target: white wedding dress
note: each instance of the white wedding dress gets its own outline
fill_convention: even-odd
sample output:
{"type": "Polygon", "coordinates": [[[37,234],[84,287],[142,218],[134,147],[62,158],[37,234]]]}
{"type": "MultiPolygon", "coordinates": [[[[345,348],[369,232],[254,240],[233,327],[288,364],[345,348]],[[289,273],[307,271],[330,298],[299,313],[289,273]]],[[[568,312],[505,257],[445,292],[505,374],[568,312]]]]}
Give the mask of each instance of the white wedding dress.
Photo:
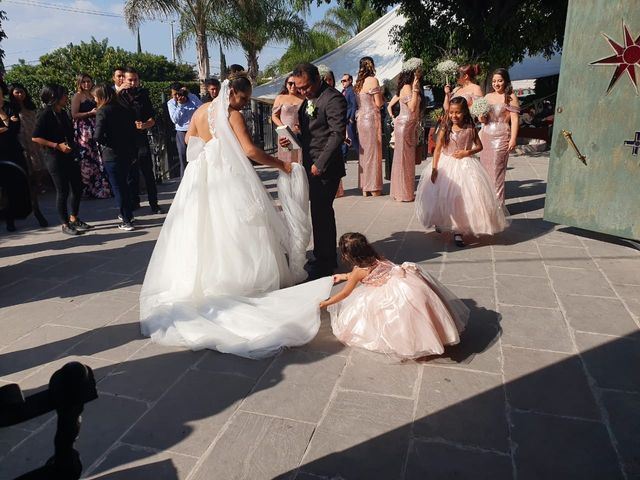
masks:
{"type": "Polygon", "coordinates": [[[284,347],[302,345],[314,338],[320,326],[319,302],[329,296],[333,279],[329,277],[291,287],[296,282],[304,280],[305,251],[310,239],[311,226],[308,210],[308,185],[304,168],[296,163],[290,175],[279,173],[278,189],[283,212],[279,212],[238,142],[228,120],[228,82],[224,82],[219,96],[209,105],[208,116],[212,139],[205,143],[200,137],[190,137],[187,152],[188,165],[163,226],[149,264],[140,295],[141,332],[157,343],[184,346],[195,350],[207,348],[251,358],[261,358],[275,354],[284,347]]]}

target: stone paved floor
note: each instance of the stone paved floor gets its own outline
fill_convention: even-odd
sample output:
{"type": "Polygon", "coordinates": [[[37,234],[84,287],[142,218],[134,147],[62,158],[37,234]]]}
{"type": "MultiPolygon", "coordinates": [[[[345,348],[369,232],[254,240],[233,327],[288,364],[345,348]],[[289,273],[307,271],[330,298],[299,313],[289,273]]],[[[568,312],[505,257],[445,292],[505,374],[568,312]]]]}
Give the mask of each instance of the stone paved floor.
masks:
{"type": "MultiPolygon", "coordinates": [[[[350,164],[346,197],[335,201],[340,231],[361,231],[392,260],[417,262],[436,275],[470,306],[473,318],[460,344],[443,357],[423,363],[396,364],[385,357],[347,348],[333,340],[326,317],[315,341],[266,361],[252,361],[208,351],[198,353],[154,345],[139,335],[137,299],[144,272],[163,219],[158,216],[140,216],[140,229],[128,234],[114,229],[112,201],[84,202],[85,219],[100,225],[95,231],[77,238],[66,238],[55,228],[37,230],[33,218],[21,223],[17,234],[0,233],[0,383],[19,382],[25,390],[41,388],[55,369],[71,359],[91,364],[97,376],[100,398],[87,406],[78,446],[87,478],[98,479],[441,479],[640,479],[640,252],[619,240],[542,221],[548,156],[512,158],[507,187],[513,225],[500,237],[459,250],[435,232],[423,232],[413,215],[413,205],[390,202],[389,196],[363,199],[355,189],[355,164],[350,164]]],[[[44,462],[51,453],[55,419],[50,415],[0,431],[0,478],[11,478],[44,462]]],[[[163,185],[162,203],[168,205],[177,185],[163,185]]],[[[273,175],[262,170],[267,185],[274,186],[273,175]]],[[[53,221],[52,198],[47,198],[47,213],[53,221]]]]}

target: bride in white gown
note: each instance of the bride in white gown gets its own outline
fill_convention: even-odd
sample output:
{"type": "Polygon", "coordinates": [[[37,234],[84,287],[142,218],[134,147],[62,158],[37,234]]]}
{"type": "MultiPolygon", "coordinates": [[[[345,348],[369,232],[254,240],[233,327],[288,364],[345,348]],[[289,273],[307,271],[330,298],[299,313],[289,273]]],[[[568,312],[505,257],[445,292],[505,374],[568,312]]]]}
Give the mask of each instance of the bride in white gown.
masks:
{"type": "Polygon", "coordinates": [[[189,162],[161,231],[146,273],[140,296],[141,331],[157,343],[184,346],[195,350],[207,348],[251,358],[259,358],[275,354],[283,347],[306,344],[317,334],[320,322],[319,302],[329,295],[333,279],[329,277],[292,287],[293,283],[304,279],[305,251],[310,239],[307,177],[302,165],[283,162],[264,153],[253,144],[240,111],[250,99],[251,85],[246,76],[241,75],[223,83],[220,94],[214,101],[199,108],[193,116],[188,136],[187,158],[189,162]],[[278,189],[284,213],[279,212],[247,157],[259,163],[279,168],[278,189]]]}

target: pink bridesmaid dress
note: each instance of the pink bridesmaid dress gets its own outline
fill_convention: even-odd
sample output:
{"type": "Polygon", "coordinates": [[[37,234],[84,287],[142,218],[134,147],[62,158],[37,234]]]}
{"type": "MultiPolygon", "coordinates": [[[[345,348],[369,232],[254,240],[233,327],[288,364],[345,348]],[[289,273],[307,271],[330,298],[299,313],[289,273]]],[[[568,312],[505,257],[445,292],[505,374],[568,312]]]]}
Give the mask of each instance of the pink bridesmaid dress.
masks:
{"type": "Polygon", "coordinates": [[[415,182],[416,138],[416,130],[418,119],[418,111],[412,112],[410,111],[408,104],[412,96],[405,96],[400,99],[400,112],[394,122],[394,128],[395,144],[391,174],[390,195],[394,200],[409,202],[414,200],[415,182]]]}
{"type": "Polygon", "coordinates": [[[375,104],[374,95],[380,93],[381,89],[378,87],[367,92],[360,92],[357,96],[358,109],[356,115],[356,119],[359,143],[359,186],[363,192],[370,192],[381,191],[383,186],[382,173],[382,128],[380,110],[375,104]]]}
{"type": "MultiPolygon", "coordinates": [[[[294,125],[298,125],[298,112],[301,104],[293,105],[295,104],[281,104],[275,111],[280,113],[280,119],[284,125],[289,126],[293,131],[294,125]]],[[[278,148],[278,158],[285,162],[298,162],[298,150],[290,150],[279,145],[278,148]]]]}
{"type": "Polygon", "coordinates": [[[438,355],[444,353],[444,346],[458,343],[460,334],[468,321],[469,311],[462,301],[430,275],[415,264],[406,262],[401,265],[397,265],[387,260],[378,260],[370,269],[369,273],[346,299],[328,307],[333,333],[342,343],[404,359],[414,359],[429,355],[438,355]]]}
{"type": "Polygon", "coordinates": [[[495,192],[500,206],[504,206],[505,200],[505,179],[509,153],[508,148],[511,134],[510,123],[510,112],[519,113],[519,108],[503,103],[492,105],[487,115],[488,121],[482,128],[480,132],[480,137],[483,145],[483,149],[480,153],[480,161],[495,184],[495,192]]]}
{"type": "Polygon", "coordinates": [[[425,169],[421,177],[416,194],[416,216],[425,228],[436,226],[445,231],[475,236],[496,234],[504,230],[509,225],[496,199],[492,181],[476,157],[466,157],[459,159],[451,155],[457,150],[470,150],[474,143],[474,127],[469,127],[451,132],[449,144],[442,147],[438,165],[438,174],[435,183],[431,183],[431,162],[425,169]]]}

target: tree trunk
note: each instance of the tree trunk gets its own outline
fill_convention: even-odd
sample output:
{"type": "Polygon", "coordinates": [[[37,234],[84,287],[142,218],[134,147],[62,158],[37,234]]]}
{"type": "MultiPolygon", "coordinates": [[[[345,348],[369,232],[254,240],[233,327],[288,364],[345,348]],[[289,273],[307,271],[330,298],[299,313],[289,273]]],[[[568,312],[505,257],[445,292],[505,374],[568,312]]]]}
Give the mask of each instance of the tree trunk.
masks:
{"type": "Polygon", "coordinates": [[[196,34],[196,45],[198,69],[198,74],[200,85],[200,91],[203,96],[206,94],[206,90],[204,82],[209,76],[210,70],[207,37],[205,33],[196,34]]]}
{"type": "Polygon", "coordinates": [[[248,65],[248,74],[250,78],[252,84],[254,87],[257,83],[257,78],[259,70],[258,59],[257,52],[253,51],[247,51],[245,54],[247,59],[248,65]]]}

